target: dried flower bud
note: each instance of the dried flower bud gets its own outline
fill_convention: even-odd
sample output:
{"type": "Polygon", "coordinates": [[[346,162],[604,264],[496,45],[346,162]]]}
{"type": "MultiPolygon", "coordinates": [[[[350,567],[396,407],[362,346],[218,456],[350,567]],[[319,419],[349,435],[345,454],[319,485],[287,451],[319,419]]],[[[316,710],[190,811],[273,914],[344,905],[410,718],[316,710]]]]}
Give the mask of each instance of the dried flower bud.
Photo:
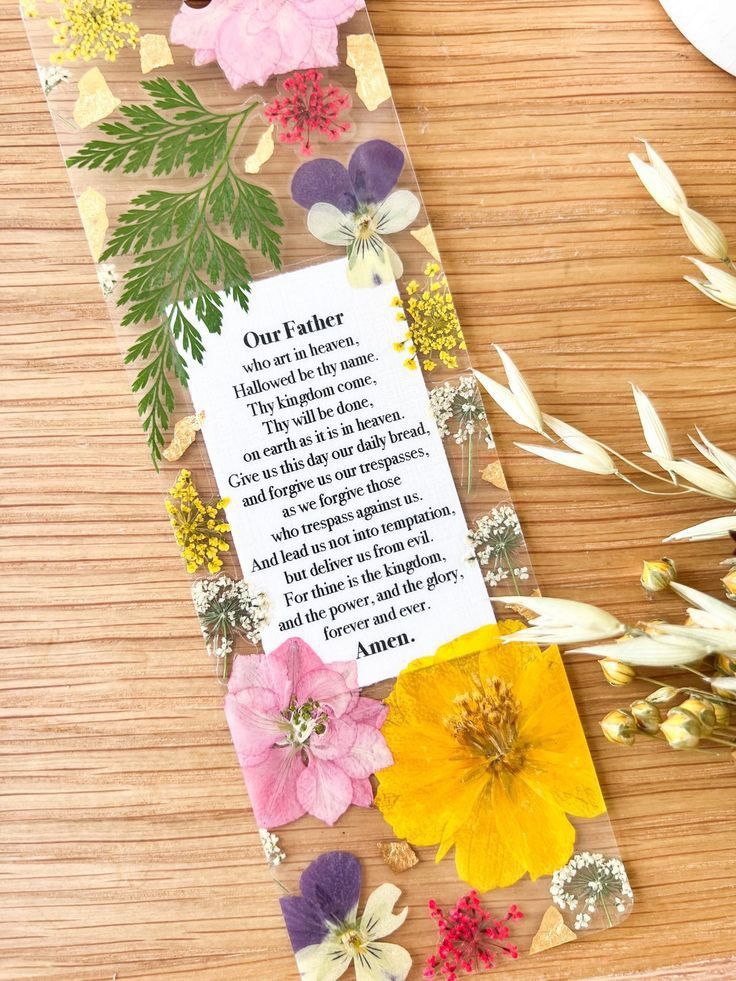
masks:
{"type": "Polygon", "coordinates": [[[715,722],[716,728],[722,728],[730,725],[730,710],[728,706],[719,702],[714,702],[712,705],[715,716],[716,724],[715,722]]]}
{"type": "Polygon", "coordinates": [[[677,571],[674,561],[666,557],[656,561],[644,561],[641,576],[641,585],[647,592],[654,593],[668,589],[671,582],[676,579],[677,571]]]}
{"type": "Polygon", "coordinates": [[[715,725],[716,719],[714,710],[712,705],[709,701],[691,696],[679,705],[679,709],[690,713],[698,720],[702,728],[704,735],[709,735],[712,731],[715,725]]]}
{"type": "Polygon", "coordinates": [[[736,676],[736,658],[730,655],[720,653],[715,656],[715,667],[720,674],[728,676],[736,676]]]}
{"type": "Polygon", "coordinates": [[[726,594],[728,598],[733,600],[736,599],[736,568],[732,568],[725,577],[721,580],[725,588],[726,594]]]}
{"type": "Polygon", "coordinates": [[[671,747],[676,750],[691,749],[697,746],[703,734],[701,725],[697,718],[689,712],[678,707],[669,710],[667,717],[660,726],[660,730],[671,747]]]}
{"type": "Polygon", "coordinates": [[[636,679],[636,672],[633,667],[622,663],[610,658],[603,658],[598,663],[607,682],[614,687],[622,687],[627,685],[636,679]]]}
{"type": "Polygon", "coordinates": [[[661,721],[660,715],[658,709],[652,704],[646,700],[638,700],[630,704],[630,710],[638,727],[645,732],[653,734],[658,731],[661,721]]]}
{"type": "Polygon", "coordinates": [[[627,709],[618,709],[608,713],[600,723],[601,728],[606,739],[613,743],[621,745],[632,745],[635,741],[637,729],[633,714],[627,709]]]}
{"type": "Polygon", "coordinates": [[[648,696],[646,700],[654,705],[665,704],[673,700],[679,694],[679,690],[672,686],[667,685],[657,689],[648,696]]]}
{"type": "Polygon", "coordinates": [[[679,215],[684,230],[690,241],[700,253],[708,258],[725,262],[729,255],[729,245],[724,233],[716,223],[691,208],[685,206],[680,209],[679,215]]]}

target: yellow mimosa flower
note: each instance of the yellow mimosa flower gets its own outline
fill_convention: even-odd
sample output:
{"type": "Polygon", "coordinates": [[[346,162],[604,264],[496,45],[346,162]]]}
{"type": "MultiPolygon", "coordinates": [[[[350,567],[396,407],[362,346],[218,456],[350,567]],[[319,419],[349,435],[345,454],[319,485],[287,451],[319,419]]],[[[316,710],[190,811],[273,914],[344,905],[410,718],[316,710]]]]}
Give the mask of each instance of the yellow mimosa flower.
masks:
{"type": "Polygon", "coordinates": [[[574,850],[575,830],[565,814],[591,818],[604,812],[605,805],[559,652],[527,643],[502,644],[501,637],[522,628],[519,622],[509,621],[476,630],[439,649],[435,655],[414,661],[401,673],[387,702],[390,712],[382,730],[395,761],[393,766],[378,773],[379,786],[376,803],[397,836],[417,846],[438,845],[437,862],[454,846],[457,871],[462,879],[482,892],[511,885],[528,872],[533,880],[564,865],[574,850]]]}

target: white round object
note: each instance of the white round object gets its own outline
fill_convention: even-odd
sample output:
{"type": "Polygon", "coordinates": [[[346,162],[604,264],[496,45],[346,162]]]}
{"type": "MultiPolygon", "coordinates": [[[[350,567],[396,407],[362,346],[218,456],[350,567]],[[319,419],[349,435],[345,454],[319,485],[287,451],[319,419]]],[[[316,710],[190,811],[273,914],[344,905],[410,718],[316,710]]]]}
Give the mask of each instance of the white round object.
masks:
{"type": "Polygon", "coordinates": [[[717,65],[731,74],[736,76],[736,0],[660,0],[662,5],[682,34],[702,53],[717,65]]]}

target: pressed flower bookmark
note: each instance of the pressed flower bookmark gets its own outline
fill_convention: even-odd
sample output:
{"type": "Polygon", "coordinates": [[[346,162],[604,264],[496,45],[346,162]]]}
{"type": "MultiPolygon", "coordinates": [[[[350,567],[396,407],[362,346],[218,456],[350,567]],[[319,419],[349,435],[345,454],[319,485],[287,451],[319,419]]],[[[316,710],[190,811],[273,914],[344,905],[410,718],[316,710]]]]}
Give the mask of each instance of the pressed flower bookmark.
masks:
{"type": "MultiPolygon", "coordinates": [[[[461,320],[399,128],[387,78],[362,0],[198,0],[122,3],[47,1],[56,25],[34,14],[47,0],[26,6],[26,25],[58,131],[103,293],[121,340],[150,455],[166,481],[168,517],[191,585],[195,612],[224,694],[225,712],[267,862],[282,891],[282,907],[301,978],[322,981],[353,972],[360,981],[397,981],[421,970],[429,977],[489,968],[618,922],[630,909],[631,897],[559,654],[507,638],[514,626],[496,625],[490,595],[525,598],[537,592],[533,571],[466,349],[461,320]]],[[[495,395],[540,431],[530,397],[510,362],[495,395]]]]}

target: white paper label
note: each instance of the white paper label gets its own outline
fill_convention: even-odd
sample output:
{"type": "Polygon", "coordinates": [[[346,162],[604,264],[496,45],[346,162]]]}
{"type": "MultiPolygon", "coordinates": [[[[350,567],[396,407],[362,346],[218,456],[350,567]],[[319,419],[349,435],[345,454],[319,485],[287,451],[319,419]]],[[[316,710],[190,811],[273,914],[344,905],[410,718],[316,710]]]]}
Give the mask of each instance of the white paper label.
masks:
{"type": "Polygon", "coordinates": [[[395,283],[358,291],[347,283],[345,260],[338,260],[254,282],[248,315],[226,298],[221,335],[206,335],[206,352],[202,366],[188,358],[191,394],[196,411],[204,411],[203,434],[221,495],[232,500],[226,511],[243,574],[271,597],[271,622],[262,635],[266,652],[294,635],[305,639],[325,661],[358,659],[361,686],[394,676],[413,658],[433,653],[438,646],[495,619],[481,575],[466,539],[466,525],[450,469],[432,417],[422,372],[409,370],[392,344],[406,331],[390,301],[399,294],[395,283]]]}

